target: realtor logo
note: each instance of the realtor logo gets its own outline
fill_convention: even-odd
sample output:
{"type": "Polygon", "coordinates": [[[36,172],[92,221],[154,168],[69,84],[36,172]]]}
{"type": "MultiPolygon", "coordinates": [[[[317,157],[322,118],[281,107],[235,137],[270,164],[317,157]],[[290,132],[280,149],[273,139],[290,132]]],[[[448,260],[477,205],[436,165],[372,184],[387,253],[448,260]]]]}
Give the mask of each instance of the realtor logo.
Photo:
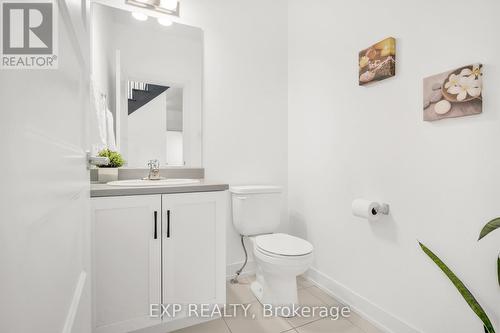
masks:
{"type": "Polygon", "coordinates": [[[57,15],[56,9],[57,5],[53,0],[32,0],[28,2],[16,0],[4,0],[0,2],[1,6],[2,31],[1,36],[2,43],[1,48],[1,69],[53,69],[57,68],[57,15]]]}

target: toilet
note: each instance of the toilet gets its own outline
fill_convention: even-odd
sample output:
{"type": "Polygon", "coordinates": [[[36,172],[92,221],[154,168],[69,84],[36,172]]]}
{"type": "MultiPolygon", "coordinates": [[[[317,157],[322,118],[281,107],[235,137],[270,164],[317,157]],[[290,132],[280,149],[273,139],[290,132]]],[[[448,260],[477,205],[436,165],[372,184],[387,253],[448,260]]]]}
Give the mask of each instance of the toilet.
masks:
{"type": "MultiPolygon", "coordinates": [[[[251,290],[261,303],[278,308],[290,308],[298,303],[297,286],[296,277],[304,272],[311,266],[313,259],[313,245],[306,240],[283,233],[274,233],[279,226],[280,222],[282,188],[278,186],[234,186],[230,187],[232,199],[232,213],[234,226],[240,235],[247,236],[250,240],[257,267],[256,272],[256,279],[251,285],[251,290]]],[[[287,314],[290,311],[282,311],[287,314]]],[[[277,314],[282,315],[278,310],[277,314]]]]}

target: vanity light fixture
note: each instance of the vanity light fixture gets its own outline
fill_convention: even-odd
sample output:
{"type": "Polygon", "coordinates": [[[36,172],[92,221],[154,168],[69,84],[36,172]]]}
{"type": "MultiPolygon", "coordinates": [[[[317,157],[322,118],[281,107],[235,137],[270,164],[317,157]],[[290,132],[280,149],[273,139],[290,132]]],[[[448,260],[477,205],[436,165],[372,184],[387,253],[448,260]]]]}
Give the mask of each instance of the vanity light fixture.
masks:
{"type": "Polygon", "coordinates": [[[138,7],[155,11],[161,13],[170,15],[179,16],[180,6],[178,0],[125,0],[126,4],[138,7]]]}
{"type": "Polygon", "coordinates": [[[160,0],[160,3],[161,7],[166,8],[166,9],[174,11],[177,10],[178,5],[178,1],[176,0],[160,0]]]}
{"type": "Polygon", "coordinates": [[[163,16],[165,17],[158,17],[158,19],[157,20],[160,25],[165,26],[170,26],[174,23],[173,22],[169,17],[163,16]]]}
{"type": "Polygon", "coordinates": [[[145,14],[140,12],[132,12],[132,16],[136,19],[140,21],[146,21],[148,18],[149,17],[145,14]]]}

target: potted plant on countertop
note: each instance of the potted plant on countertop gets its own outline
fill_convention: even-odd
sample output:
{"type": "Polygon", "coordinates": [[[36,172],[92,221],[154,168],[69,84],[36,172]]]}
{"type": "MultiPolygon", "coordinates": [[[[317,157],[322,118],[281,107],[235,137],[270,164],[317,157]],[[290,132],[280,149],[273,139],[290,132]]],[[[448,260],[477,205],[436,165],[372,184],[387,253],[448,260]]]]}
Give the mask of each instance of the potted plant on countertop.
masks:
{"type": "Polygon", "coordinates": [[[108,149],[102,149],[97,155],[101,157],[105,157],[109,158],[110,162],[108,165],[103,165],[98,167],[98,181],[102,183],[106,183],[110,181],[114,181],[118,180],[118,168],[124,165],[124,160],[120,153],[115,151],[112,151],[108,149]]]}

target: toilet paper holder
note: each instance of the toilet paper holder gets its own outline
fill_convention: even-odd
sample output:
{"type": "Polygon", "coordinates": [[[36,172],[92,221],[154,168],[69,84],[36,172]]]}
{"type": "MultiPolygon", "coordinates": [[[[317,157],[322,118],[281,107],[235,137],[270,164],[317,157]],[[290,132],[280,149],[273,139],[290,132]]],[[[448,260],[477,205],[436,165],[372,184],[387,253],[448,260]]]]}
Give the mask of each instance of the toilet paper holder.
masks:
{"type": "Polygon", "coordinates": [[[387,203],[380,203],[376,201],[369,200],[363,199],[354,199],[351,206],[353,215],[364,219],[368,219],[370,221],[376,221],[384,215],[389,215],[390,208],[387,203]]]}
{"type": "Polygon", "coordinates": [[[375,215],[379,214],[388,215],[390,211],[390,208],[389,204],[383,203],[379,203],[378,206],[373,208],[372,210],[372,214],[375,215]]]}

